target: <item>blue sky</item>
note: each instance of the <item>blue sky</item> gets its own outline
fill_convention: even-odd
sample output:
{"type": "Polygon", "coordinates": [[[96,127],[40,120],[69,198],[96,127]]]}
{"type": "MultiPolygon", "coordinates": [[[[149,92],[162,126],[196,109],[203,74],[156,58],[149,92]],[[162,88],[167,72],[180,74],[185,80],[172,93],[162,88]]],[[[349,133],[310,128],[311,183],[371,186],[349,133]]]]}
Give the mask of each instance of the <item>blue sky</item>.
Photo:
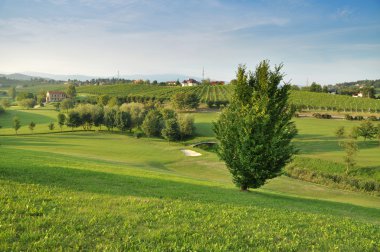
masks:
{"type": "Polygon", "coordinates": [[[228,80],[234,78],[238,64],[245,64],[252,70],[262,59],[269,59],[272,64],[284,63],[283,71],[287,74],[285,80],[302,85],[314,81],[325,84],[362,79],[380,79],[380,0],[325,1],[291,0],[256,1],[240,0],[234,1],[212,0],[153,0],[0,0],[0,72],[8,73],[29,71],[62,74],[81,74],[97,76],[114,76],[119,69],[121,75],[138,74],[161,74],[174,73],[200,77],[204,66],[206,78],[228,80]]]}

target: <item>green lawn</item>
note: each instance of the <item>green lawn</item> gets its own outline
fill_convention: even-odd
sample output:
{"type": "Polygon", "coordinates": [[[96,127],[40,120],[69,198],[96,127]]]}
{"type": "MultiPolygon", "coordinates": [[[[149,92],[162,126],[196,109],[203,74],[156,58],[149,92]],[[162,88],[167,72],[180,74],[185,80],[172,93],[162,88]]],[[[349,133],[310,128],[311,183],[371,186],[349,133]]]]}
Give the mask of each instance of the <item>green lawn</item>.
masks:
{"type": "MultiPolygon", "coordinates": [[[[214,153],[196,149],[204,155],[197,157],[185,157],[180,150],[188,147],[181,143],[170,143],[161,139],[135,138],[125,135],[102,132],[67,132],[56,134],[12,135],[0,136],[0,250],[126,250],[145,251],[200,250],[204,251],[307,250],[375,251],[380,245],[380,198],[362,193],[339,190],[282,176],[270,181],[263,188],[242,194],[232,183],[230,175],[214,153]]],[[[318,138],[334,141],[325,121],[313,119],[297,119],[297,125],[301,125],[297,144],[318,138]],[[320,124],[313,136],[308,128],[320,124]]],[[[216,118],[217,114],[203,113],[195,115],[198,137],[191,142],[213,137],[210,122],[216,118]]],[[[45,125],[57,116],[55,111],[30,110],[26,111],[7,111],[22,118],[20,113],[27,113],[30,118],[35,118],[37,125],[45,125]]],[[[304,146],[301,155],[318,157],[325,152],[323,146],[318,152],[312,143],[304,146]]],[[[9,125],[0,130],[0,134],[11,134],[9,125]]],[[[327,152],[335,150],[331,144],[327,152]]],[[[337,146],[336,159],[340,158],[337,146]]],[[[47,126],[40,129],[47,132],[47,126]]]]}

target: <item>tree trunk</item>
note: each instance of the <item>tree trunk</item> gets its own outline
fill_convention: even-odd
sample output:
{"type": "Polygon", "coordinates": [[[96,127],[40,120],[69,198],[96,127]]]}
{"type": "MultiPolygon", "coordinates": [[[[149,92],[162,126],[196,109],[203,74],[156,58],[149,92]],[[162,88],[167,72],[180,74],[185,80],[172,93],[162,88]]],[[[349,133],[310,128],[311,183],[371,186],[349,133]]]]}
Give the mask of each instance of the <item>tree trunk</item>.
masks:
{"type": "Polygon", "coordinates": [[[241,185],[240,188],[240,190],[244,192],[248,191],[248,186],[246,185],[241,185]]]}

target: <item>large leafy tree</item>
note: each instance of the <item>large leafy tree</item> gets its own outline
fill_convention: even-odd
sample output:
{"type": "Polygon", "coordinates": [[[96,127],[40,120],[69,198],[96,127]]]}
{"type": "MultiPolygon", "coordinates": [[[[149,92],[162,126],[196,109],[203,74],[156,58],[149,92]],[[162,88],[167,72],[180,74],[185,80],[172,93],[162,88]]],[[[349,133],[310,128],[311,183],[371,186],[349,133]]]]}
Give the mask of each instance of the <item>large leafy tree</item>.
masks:
{"type": "Polygon", "coordinates": [[[67,88],[66,89],[66,93],[69,98],[75,98],[76,96],[76,89],[74,84],[69,84],[67,88]]]}
{"type": "Polygon", "coordinates": [[[257,67],[255,73],[247,72],[245,66],[239,66],[237,73],[237,80],[235,86],[235,91],[230,106],[225,109],[221,114],[218,120],[214,125],[214,130],[219,141],[218,153],[221,159],[225,161],[227,167],[232,174],[234,183],[244,191],[250,188],[257,188],[263,185],[267,180],[275,177],[281,174],[282,168],[290,161],[292,156],[296,151],[291,141],[297,132],[294,124],[291,120],[295,110],[288,104],[290,85],[286,84],[280,85],[283,78],[281,71],[282,65],[278,66],[271,70],[268,61],[263,61],[257,67]]]}

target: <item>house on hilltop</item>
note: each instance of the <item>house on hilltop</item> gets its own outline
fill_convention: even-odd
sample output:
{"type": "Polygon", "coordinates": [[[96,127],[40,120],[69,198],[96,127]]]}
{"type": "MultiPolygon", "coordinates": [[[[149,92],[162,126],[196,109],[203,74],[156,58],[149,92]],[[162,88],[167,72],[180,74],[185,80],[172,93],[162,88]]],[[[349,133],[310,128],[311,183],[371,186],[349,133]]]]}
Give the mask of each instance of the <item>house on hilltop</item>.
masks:
{"type": "Polygon", "coordinates": [[[191,86],[195,86],[199,85],[199,82],[194,79],[193,79],[189,78],[191,79],[185,80],[181,83],[182,87],[191,86]]]}
{"type": "Polygon", "coordinates": [[[59,91],[48,91],[46,95],[46,101],[47,103],[52,102],[58,102],[62,101],[62,100],[67,98],[67,96],[65,92],[59,91]]]}

